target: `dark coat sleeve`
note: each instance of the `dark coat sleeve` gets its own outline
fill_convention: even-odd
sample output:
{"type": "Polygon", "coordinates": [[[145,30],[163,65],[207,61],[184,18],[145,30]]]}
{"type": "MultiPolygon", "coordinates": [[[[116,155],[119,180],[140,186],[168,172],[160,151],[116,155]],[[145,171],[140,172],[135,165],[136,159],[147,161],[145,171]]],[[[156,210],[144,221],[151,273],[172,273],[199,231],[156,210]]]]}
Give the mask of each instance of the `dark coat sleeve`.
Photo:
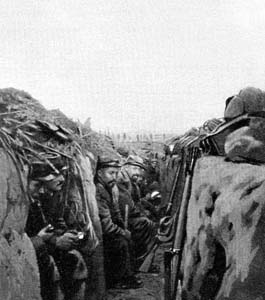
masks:
{"type": "Polygon", "coordinates": [[[123,229],[117,224],[113,222],[113,217],[110,211],[114,209],[111,197],[105,189],[101,185],[97,185],[96,197],[98,205],[100,220],[101,218],[101,222],[103,233],[103,234],[108,235],[124,235],[125,233],[123,229]]]}
{"type": "Polygon", "coordinates": [[[36,235],[37,236],[31,237],[31,241],[34,247],[36,252],[39,253],[37,252],[41,252],[46,249],[46,245],[42,238],[41,237],[36,235]]]}

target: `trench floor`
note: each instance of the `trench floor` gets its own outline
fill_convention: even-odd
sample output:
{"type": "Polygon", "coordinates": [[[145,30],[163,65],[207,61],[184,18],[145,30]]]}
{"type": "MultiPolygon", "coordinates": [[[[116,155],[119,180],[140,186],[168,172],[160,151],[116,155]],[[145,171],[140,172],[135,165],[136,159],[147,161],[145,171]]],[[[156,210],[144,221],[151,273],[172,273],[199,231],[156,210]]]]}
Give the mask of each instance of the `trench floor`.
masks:
{"type": "Polygon", "coordinates": [[[122,290],[114,289],[109,289],[107,293],[107,300],[164,300],[163,291],[164,274],[163,261],[163,255],[165,247],[159,247],[156,252],[155,257],[153,263],[154,266],[159,266],[160,270],[159,274],[145,273],[139,273],[138,276],[143,280],[144,284],[143,288],[137,289],[122,290]]]}

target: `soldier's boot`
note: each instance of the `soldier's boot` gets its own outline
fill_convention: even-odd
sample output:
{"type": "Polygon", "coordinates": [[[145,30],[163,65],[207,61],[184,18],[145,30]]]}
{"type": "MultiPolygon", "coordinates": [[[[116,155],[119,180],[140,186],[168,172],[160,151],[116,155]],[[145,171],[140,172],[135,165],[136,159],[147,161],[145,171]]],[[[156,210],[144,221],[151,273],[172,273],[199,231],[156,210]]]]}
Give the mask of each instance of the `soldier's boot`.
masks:
{"type": "Polygon", "coordinates": [[[71,289],[70,291],[68,290],[67,296],[66,294],[65,300],[83,300],[85,299],[86,283],[84,280],[75,280],[75,282],[71,285],[71,289]]]}

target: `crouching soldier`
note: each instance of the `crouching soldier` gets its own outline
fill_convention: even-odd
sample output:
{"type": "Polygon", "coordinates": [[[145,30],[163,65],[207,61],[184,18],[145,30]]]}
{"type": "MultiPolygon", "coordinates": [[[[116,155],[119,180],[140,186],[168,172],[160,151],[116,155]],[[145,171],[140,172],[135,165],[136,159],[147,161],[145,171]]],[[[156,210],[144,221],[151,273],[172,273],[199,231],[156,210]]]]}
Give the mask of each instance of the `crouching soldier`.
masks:
{"type": "Polygon", "coordinates": [[[32,202],[30,208],[26,226],[26,232],[31,239],[35,249],[39,267],[41,288],[41,295],[44,300],[55,300],[62,299],[67,300],[84,299],[85,285],[85,280],[87,277],[87,268],[82,256],[78,250],[80,241],[83,237],[79,232],[68,228],[64,219],[64,210],[66,204],[62,198],[62,189],[65,180],[62,171],[65,168],[61,159],[57,159],[56,163],[52,164],[48,164],[41,162],[34,162],[30,173],[29,184],[30,194],[32,202]]]}
{"type": "Polygon", "coordinates": [[[96,177],[95,179],[96,187],[96,196],[98,204],[103,233],[105,269],[107,286],[114,288],[138,288],[142,286],[142,282],[134,275],[134,261],[133,248],[131,238],[131,233],[125,228],[123,220],[120,213],[118,201],[113,193],[113,188],[115,188],[117,177],[120,165],[118,160],[109,155],[110,156],[104,156],[99,158],[96,177]]]}
{"type": "Polygon", "coordinates": [[[123,217],[125,214],[125,208],[127,204],[129,207],[129,228],[132,233],[132,239],[134,243],[136,249],[135,254],[137,261],[136,260],[137,265],[140,265],[145,257],[152,247],[155,241],[155,237],[157,232],[157,225],[147,217],[140,200],[140,194],[136,190],[140,188],[137,185],[137,179],[142,173],[145,168],[143,160],[138,156],[130,155],[119,173],[117,186],[119,190],[119,204],[120,210],[123,217]]]}

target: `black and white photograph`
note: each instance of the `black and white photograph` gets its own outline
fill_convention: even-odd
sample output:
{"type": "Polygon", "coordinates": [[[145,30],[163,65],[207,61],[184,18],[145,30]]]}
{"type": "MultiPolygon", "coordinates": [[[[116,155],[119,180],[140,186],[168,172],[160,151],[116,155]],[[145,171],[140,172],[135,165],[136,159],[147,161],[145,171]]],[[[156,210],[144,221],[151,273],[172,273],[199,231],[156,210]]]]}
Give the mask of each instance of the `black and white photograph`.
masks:
{"type": "Polygon", "coordinates": [[[0,300],[265,300],[265,2],[261,0],[86,0],[0,0],[0,300]]]}

